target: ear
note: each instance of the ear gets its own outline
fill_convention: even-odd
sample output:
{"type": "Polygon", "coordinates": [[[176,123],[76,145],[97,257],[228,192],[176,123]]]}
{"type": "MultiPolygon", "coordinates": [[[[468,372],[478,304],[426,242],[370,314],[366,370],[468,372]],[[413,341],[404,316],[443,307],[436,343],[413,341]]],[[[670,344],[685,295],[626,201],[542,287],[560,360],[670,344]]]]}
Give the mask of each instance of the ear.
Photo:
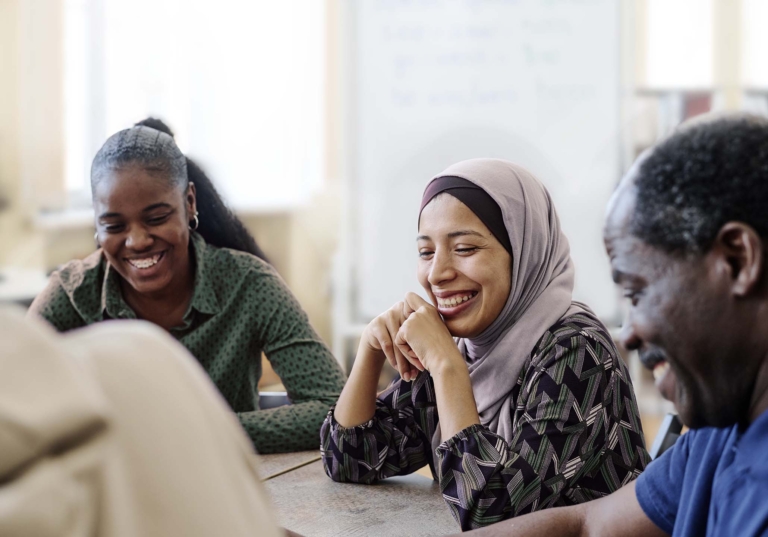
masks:
{"type": "Polygon", "coordinates": [[[190,181],[185,195],[186,208],[190,217],[194,215],[197,211],[196,206],[196,188],[193,182],[190,181]]]}
{"type": "Polygon", "coordinates": [[[740,222],[728,222],[719,231],[712,248],[712,253],[721,257],[732,281],[732,290],[735,295],[743,297],[753,292],[762,279],[764,262],[764,249],[762,239],[752,227],[740,222]]]}

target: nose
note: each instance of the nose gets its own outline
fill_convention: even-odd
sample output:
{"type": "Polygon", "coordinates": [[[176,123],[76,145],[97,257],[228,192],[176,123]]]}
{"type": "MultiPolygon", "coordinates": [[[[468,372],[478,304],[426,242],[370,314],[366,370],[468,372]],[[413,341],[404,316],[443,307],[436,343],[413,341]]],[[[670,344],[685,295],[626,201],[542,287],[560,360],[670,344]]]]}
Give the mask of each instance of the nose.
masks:
{"type": "Polygon", "coordinates": [[[626,316],[619,335],[620,342],[624,348],[630,351],[639,349],[642,344],[642,340],[636,331],[631,312],[626,316]]]}
{"type": "Polygon", "coordinates": [[[132,226],[128,234],[125,245],[129,248],[136,251],[143,251],[151,248],[153,244],[153,240],[152,236],[144,226],[132,226]]]}
{"type": "Polygon", "coordinates": [[[434,255],[428,276],[428,280],[431,285],[438,285],[442,282],[448,281],[452,279],[456,276],[456,272],[452,262],[452,258],[449,252],[436,251],[434,255]]]}

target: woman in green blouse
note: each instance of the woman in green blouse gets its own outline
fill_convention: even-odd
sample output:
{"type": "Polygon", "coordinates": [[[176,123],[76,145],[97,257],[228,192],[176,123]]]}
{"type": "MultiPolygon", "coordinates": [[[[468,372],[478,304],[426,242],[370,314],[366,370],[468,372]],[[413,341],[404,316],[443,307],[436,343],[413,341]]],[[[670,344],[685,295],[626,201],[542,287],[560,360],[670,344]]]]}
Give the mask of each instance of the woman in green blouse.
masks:
{"type": "Polygon", "coordinates": [[[74,260],[52,274],[48,285],[31,306],[30,315],[41,316],[62,332],[109,319],[143,319],[159,325],[176,337],[201,363],[261,453],[294,451],[317,448],[319,428],[330,406],[336,401],[344,384],[344,376],[332,354],[310,326],[308,318],[279,275],[271,267],[241,222],[229,211],[202,170],[181,153],[169,128],[159,120],[149,119],[110,137],[96,155],[90,173],[99,249],[83,260],[74,260]],[[268,410],[259,410],[257,385],[261,374],[261,353],[265,353],[285,386],[293,404],[268,410]]]}

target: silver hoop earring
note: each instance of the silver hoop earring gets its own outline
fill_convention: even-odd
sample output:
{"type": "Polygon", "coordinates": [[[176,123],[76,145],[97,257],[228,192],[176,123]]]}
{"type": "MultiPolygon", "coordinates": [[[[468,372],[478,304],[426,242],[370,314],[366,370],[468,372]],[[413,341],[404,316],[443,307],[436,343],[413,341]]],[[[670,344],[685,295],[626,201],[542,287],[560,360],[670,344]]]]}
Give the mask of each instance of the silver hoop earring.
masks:
{"type": "Polygon", "coordinates": [[[199,226],[199,220],[198,215],[200,214],[196,211],[193,217],[194,221],[194,227],[191,225],[189,226],[192,231],[197,230],[199,226]]]}

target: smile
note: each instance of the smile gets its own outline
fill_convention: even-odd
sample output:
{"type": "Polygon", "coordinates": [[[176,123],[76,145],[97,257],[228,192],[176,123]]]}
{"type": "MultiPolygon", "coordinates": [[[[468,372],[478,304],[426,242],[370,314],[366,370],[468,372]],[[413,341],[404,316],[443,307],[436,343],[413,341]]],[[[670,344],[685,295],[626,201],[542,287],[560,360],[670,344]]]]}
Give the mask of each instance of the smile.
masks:
{"type": "Polygon", "coordinates": [[[657,384],[661,383],[670,370],[671,366],[667,361],[662,360],[662,361],[657,362],[652,371],[655,380],[657,384]]]}
{"type": "Polygon", "coordinates": [[[444,298],[436,297],[438,309],[442,310],[447,309],[455,308],[471,300],[477,296],[478,292],[469,292],[467,293],[462,293],[454,295],[448,298],[444,298]]]}
{"type": "Polygon", "coordinates": [[[126,259],[127,262],[133,267],[140,270],[146,270],[156,265],[164,256],[166,252],[164,251],[145,258],[126,259]]]}

